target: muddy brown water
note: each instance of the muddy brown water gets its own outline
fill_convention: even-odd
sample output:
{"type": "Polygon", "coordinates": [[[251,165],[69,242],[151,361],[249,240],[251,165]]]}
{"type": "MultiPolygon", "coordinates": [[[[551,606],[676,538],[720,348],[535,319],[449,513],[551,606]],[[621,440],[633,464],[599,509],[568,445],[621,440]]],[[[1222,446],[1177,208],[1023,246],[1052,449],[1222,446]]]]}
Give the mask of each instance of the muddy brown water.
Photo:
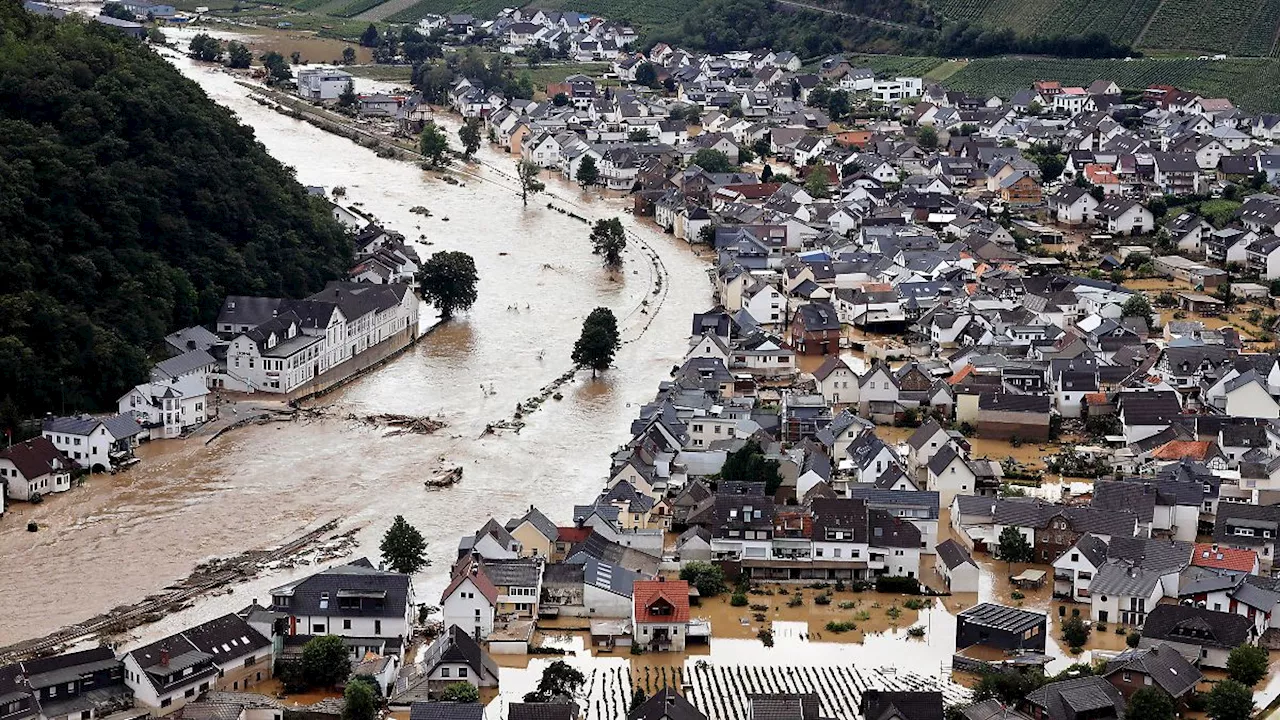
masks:
{"type": "MultiPolygon", "coordinates": [[[[705,264],[678,241],[622,212],[623,201],[592,201],[559,182],[524,208],[502,174],[477,166],[481,179],[465,178],[465,188],[430,179],[412,164],[377,158],[371,151],[259,106],[226,73],[174,57],[179,68],[248,124],[272,154],[295,169],[303,184],[347,187],[347,198],[413,240],[425,234],[424,257],[437,249],[462,250],[474,255],[481,279],[477,305],[390,364],[320,401],[345,412],[439,415],[449,426],[434,436],[383,437],[383,431],[340,420],[317,420],[245,428],[205,446],[200,441],[158,441],[141,449],[142,463],[117,476],[95,476],[85,486],[36,506],[16,504],[0,524],[0,604],[8,609],[0,623],[0,645],[36,636],[149,595],[186,576],[200,560],[281,542],[330,518],[342,518],[343,528],[359,527],[360,552],[376,560],[378,539],[398,513],[425,532],[433,565],[414,577],[420,601],[437,603],[461,534],[476,530],[491,514],[503,521],[536,504],[551,518],[567,524],[573,504],[588,501],[604,483],[611,452],[628,439],[629,423],[685,353],[691,314],[711,304],[705,264]],[[570,367],[569,354],[585,316],[596,306],[609,306],[618,317],[624,340],[614,368],[595,380],[583,373],[531,416],[522,432],[480,437],[487,423],[510,417],[515,406],[570,367]],[[613,279],[590,252],[587,225],[546,207],[549,199],[589,217],[618,215],[634,233],[624,272],[613,279]],[[429,492],[421,484],[442,462],[466,469],[460,485],[429,492]],[[638,236],[660,256],[670,292],[657,307],[655,270],[635,244],[638,236]],[[432,210],[430,219],[408,211],[419,204],[432,210]],[[31,519],[42,525],[38,534],[24,530],[31,519]]],[[[158,636],[268,597],[270,588],[315,569],[303,567],[269,574],[135,632],[138,639],[158,636]]],[[[505,155],[483,148],[479,158],[505,169],[514,163],[505,155]]],[[[426,307],[424,325],[435,321],[426,307]]]]}

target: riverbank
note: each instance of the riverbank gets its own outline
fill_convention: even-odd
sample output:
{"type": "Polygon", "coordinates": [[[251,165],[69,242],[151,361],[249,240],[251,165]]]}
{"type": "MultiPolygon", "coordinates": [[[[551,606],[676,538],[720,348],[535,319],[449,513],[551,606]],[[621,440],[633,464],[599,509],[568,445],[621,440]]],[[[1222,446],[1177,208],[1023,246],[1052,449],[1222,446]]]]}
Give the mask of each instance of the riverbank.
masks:
{"type": "MultiPolygon", "coordinates": [[[[548,191],[525,208],[505,171],[514,161],[484,146],[473,164],[455,166],[461,185],[448,184],[411,161],[395,161],[255,103],[235,75],[166,50],[164,56],[253,129],[258,139],[305,184],[346,188],[344,200],[418,242],[419,253],[458,249],[474,256],[480,276],[479,300],[470,311],[441,326],[429,311],[422,318],[432,340],[415,344],[396,360],[325,396],[326,417],[246,427],[212,442],[153,441],[138,450],[143,461],[127,473],[92,478],[67,501],[22,507],[0,525],[0,555],[24,560],[0,566],[0,601],[11,609],[0,623],[0,644],[18,642],[140,600],[186,578],[201,561],[280,544],[332,518],[341,518],[338,531],[355,530],[353,556],[377,559],[379,539],[397,513],[423,531],[432,565],[413,577],[418,596],[431,604],[445,587],[458,536],[471,532],[488,517],[519,517],[534,503],[549,517],[570,517],[574,505],[598,490],[608,472],[610,453],[627,438],[632,417],[687,350],[688,318],[709,306],[705,263],[684,244],[625,213],[625,201],[590,196],[556,178],[548,178],[548,191]],[[585,315],[601,305],[614,311],[625,339],[644,337],[619,349],[614,368],[597,378],[578,372],[556,390],[561,396],[524,415],[522,431],[480,437],[486,424],[506,416],[572,367],[569,355],[585,315]],[[588,225],[567,215],[570,211],[584,218],[619,216],[630,234],[623,272],[609,273],[591,253],[588,225]],[[384,413],[429,417],[447,423],[446,431],[386,437],[386,430],[346,418],[384,413]],[[466,470],[463,481],[450,488],[425,490],[422,482],[441,457],[466,470]],[[656,304],[656,266],[641,247],[650,247],[670,294],[656,304]],[[47,593],[48,587],[93,587],[94,593],[47,593]],[[22,531],[28,520],[39,521],[40,533],[22,531]],[[411,209],[427,206],[430,218],[411,209]]],[[[268,597],[270,589],[308,573],[307,568],[279,568],[230,586],[227,594],[205,596],[190,607],[113,638],[123,648],[166,635],[268,597]]],[[[451,117],[440,120],[452,135],[457,129],[451,117]]]]}

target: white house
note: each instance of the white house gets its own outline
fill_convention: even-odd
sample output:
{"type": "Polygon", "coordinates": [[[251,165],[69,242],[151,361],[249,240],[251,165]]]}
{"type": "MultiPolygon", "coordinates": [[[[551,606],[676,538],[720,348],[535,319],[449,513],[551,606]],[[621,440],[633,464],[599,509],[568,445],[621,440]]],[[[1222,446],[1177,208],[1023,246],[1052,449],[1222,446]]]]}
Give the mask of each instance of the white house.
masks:
{"type": "Polygon", "coordinates": [[[944,586],[952,593],[978,593],[980,570],[967,549],[953,539],[949,539],[936,546],[935,571],[942,577],[944,586]]]}
{"type": "Polygon", "coordinates": [[[136,386],[118,400],[119,413],[130,415],[149,431],[152,438],[173,438],[181,436],[185,432],[206,422],[210,418],[209,394],[204,375],[183,375],[164,381],[144,383],[136,386]]]}
{"type": "Polygon", "coordinates": [[[1053,561],[1054,575],[1054,595],[1080,602],[1089,602],[1089,587],[1099,569],[1106,561],[1107,546],[1105,542],[1093,534],[1084,534],[1077,543],[1053,561]]]}
{"type": "Polygon", "coordinates": [[[950,506],[957,495],[976,495],[977,477],[964,458],[958,453],[954,443],[946,443],[936,452],[927,464],[927,490],[939,492],[939,506],[950,506]]]}
{"type": "Polygon", "coordinates": [[[498,589],[486,575],[479,562],[465,557],[455,568],[453,578],[442,594],[440,601],[444,624],[448,626],[458,625],[478,640],[486,639],[493,630],[496,606],[498,601],[498,589]]]}
{"type": "Polygon", "coordinates": [[[652,651],[684,652],[690,624],[689,585],[687,581],[658,579],[653,581],[635,581],[633,588],[633,604],[632,621],[633,643],[652,651]]]}
{"type": "Polygon", "coordinates": [[[271,678],[273,657],[272,643],[236,614],[230,614],[130,651],[123,657],[126,685],[133,690],[136,703],[149,709],[154,716],[164,716],[176,711],[205,692],[212,690],[245,690],[271,678]]]}
{"type": "Polygon", "coordinates": [[[411,635],[416,604],[409,575],[376,569],[367,559],[362,558],[346,565],[336,566],[272,590],[271,610],[286,615],[288,635],[338,635],[349,639],[348,644],[355,658],[362,658],[368,651],[379,655],[400,654],[411,635]]]}
{"type": "Polygon", "coordinates": [[[817,383],[819,392],[829,404],[857,403],[859,398],[859,379],[857,375],[842,358],[833,356],[825,359],[823,363],[814,371],[814,376],[817,383]]]}
{"type": "Polygon", "coordinates": [[[95,472],[108,471],[130,456],[139,436],[142,432],[141,426],[130,416],[121,414],[99,418],[85,415],[46,419],[43,424],[42,434],[70,459],[83,468],[95,472]]]}
{"type": "Polygon", "coordinates": [[[64,492],[71,488],[73,463],[47,438],[42,436],[16,443],[0,451],[0,486],[4,487],[0,494],[0,513],[4,512],[3,497],[30,502],[33,496],[64,492]]]}

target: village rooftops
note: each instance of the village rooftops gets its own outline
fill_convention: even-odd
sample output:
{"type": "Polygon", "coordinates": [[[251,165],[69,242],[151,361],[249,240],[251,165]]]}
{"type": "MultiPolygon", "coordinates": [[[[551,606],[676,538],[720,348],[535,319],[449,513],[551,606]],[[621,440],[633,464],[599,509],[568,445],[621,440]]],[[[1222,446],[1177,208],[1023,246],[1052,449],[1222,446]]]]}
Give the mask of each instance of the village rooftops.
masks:
{"type": "Polygon", "coordinates": [[[25,479],[31,480],[59,470],[69,471],[72,462],[46,437],[39,436],[12,445],[0,451],[0,459],[8,459],[25,479]]]}
{"type": "Polygon", "coordinates": [[[936,553],[948,569],[952,570],[965,564],[972,564],[976,566],[976,563],[966,548],[953,539],[948,539],[936,546],[936,553]]]}
{"type": "Polygon", "coordinates": [[[1223,546],[1213,543],[1197,543],[1194,547],[1192,558],[1192,565],[1203,567],[1249,573],[1253,571],[1258,562],[1256,552],[1249,549],[1240,549],[1223,546]]]}
{"type": "Polygon", "coordinates": [[[1074,720],[1079,717],[1101,718],[1117,718],[1123,715],[1126,700],[1110,682],[1098,676],[1085,676],[1046,684],[1026,696],[1026,702],[1043,709],[1043,714],[1036,712],[1036,717],[1045,720],[1074,720]]]}
{"type": "Polygon", "coordinates": [[[117,440],[138,435],[142,430],[141,426],[130,416],[122,414],[116,414],[111,416],[99,417],[83,415],[53,418],[44,420],[42,431],[77,436],[88,436],[100,425],[104,426],[108,432],[117,440]]]}
{"type": "Polygon", "coordinates": [[[468,633],[456,625],[450,625],[448,629],[428,646],[423,657],[421,664],[431,670],[443,663],[464,664],[471,668],[477,682],[489,675],[496,683],[499,673],[498,666],[492,659],[468,633]]]}
{"type": "Polygon", "coordinates": [[[768,694],[752,694],[748,696],[749,712],[748,717],[752,720],[819,720],[821,703],[820,696],[816,693],[772,693],[768,694]]]}
{"type": "Polygon", "coordinates": [[[962,618],[968,623],[999,630],[1014,634],[1019,634],[1046,624],[1047,616],[1042,613],[990,603],[980,603],[960,612],[957,617],[962,618]]]}
{"type": "Polygon", "coordinates": [[[409,720],[483,720],[484,705],[480,703],[434,702],[415,702],[411,704],[409,720]]]}

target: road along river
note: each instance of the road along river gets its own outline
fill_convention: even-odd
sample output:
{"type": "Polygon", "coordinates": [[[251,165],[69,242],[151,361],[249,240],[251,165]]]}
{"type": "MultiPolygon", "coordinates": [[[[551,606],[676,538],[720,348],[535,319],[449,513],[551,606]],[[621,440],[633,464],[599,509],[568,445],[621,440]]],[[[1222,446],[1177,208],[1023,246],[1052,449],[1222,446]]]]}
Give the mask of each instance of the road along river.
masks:
{"type": "MultiPolygon", "coordinates": [[[[303,184],[347,188],[345,199],[413,240],[423,235],[422,256],[443,248],[472,254],[480,272],[479,303],[390,364],[318,402],[336,405],[334,415],[388,413],[437,416],[449,425],[436,435],[383,437],[385,431],[335,418],[247,427],[205,445],[200,441],[159,441],[142,447],[143,462],[119,476],[95,476],[85,486],[36,506],[15,505],[0,527],[0,645],[43,634],[148,595],[186,576],[200,560],[283,541],[334,517],[346,528],[358,527],[359,553],[376,559],[379,539],[395,514],[402,514],[425,533],[433,565],[414,579],[422,601],[436,603],[461,534],[475,530],[491,515],[504,521],[535,504],[556,521],[569,522],[572,504],[585,502],[603,485],[611,452],[628,439],[628,423],[685,352],[691,315],[710,303],[705,263],[680,242],[624,214],[625,201],[589,199],[572,186],[550,179],[550,192],[523,206],[509,179],[512,158],[484,147],[479,158],[502,172],[481,166],[458,187],[432,178],[413,164],[378,158],[372,151],[260,106],[227,73],[174,56],[178,68],[251,127],[272,155],[294,168],[303,184]],[[570,368],[569,354],[584,317],[596,306],[609,306],[619,318],[624,340],[615,368],[594,381],[585,372],[562,389],[563,397],[526,416],[522,432],[482,436],[486,424],[511,417],[516,405],[570,368]],[[549,200],[589,218],[620,216],[632,233],[623,273],[612,276],[590,252],[587,224],[546,207],[549,200]],[[421,483],[443,460],[466,468],[461,484],[428,492],[421,483]],[[40,522],[40,533],[25,532],[28,520],[40,522]],[[429,208],[431,217],[409,212],[415,205],[429,208]]],[[[268,596],[268,589],[314,569],[303,567],[265,575],[134,633],[155,637],[268,596]]]]}

